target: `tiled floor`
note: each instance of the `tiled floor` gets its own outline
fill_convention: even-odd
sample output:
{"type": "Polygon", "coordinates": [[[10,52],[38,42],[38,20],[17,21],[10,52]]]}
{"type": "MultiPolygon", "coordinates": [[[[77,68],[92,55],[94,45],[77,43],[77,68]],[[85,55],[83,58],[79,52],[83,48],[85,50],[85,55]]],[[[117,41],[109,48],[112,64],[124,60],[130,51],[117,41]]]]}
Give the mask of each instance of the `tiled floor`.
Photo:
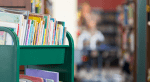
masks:
{"type": "Polygon", "coordinates": [[[78,72],[78,77],[82,78],[82,81],[85,82],[126,82],[124,80],[124,76],[126,76],[122,73],[120,68],[103,68],[101,71],[97,69],[92,69],[88,72],[87,73],[86,69],[81,69],[79,73],[78,72]]]}

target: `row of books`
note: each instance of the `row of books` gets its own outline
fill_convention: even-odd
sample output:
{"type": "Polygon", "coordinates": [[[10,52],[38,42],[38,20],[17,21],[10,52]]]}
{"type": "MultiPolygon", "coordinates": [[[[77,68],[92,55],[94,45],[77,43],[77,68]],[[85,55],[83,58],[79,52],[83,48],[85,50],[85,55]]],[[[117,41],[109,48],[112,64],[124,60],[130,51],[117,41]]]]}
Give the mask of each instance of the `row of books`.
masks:
{"type": "Polygon", "coordinates": [[[34,69],[29,69],[29,68],[25,70],[25,75],[21,75],[23,74],[19,75],[19,82],[61,82],[63,81],[59,81],[59,73],[57,72],[49,71],[34,69]]]}
{"type": "Polygon", "coordinates": [[[117,21],[124,26],[133,26],[134,22],[134,16],[135,8],[135,4],[133,3],[129,3],[131,4],[120,6],[119,5],[117,11],[118,9],[117,20],[117,21]]]}
{"type": "MultiPolygon", "coordinates": [[[[66,31],[65,22],[60,21],[56,21],[56,19],[51,17],[50,15],[42,14],[37,14],[28,12],[30,11],[13,10],[6,9],[2,8],[0,8],[0,27],[5,27],[9,28],[15,32],[19,38],[19,41],[20,45],[63,45],[64,43],[66,31]]],[[[3,45],[12,45],[13,43],[13,42],[10,35],[1,31],[0,34],[0,44],[3,45]]]]}

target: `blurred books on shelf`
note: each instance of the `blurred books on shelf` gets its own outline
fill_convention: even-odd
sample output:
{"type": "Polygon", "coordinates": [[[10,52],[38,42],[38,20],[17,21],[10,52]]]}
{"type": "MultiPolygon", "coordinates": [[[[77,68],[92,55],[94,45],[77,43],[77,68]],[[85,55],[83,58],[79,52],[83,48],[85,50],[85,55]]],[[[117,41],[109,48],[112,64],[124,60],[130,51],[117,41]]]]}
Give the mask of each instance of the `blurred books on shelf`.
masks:
{"type": "MultiPolygon", "coordinates": [[[[14,32],[16,33],[19,38],[20,45],[63,45],[64,43],[66,31],[65,22],[61,21],[57,21],[55,18],[51,18],[51,15],[45,14],[40,14],[30,13],[29,11],[25,11],[27,12],[26,16],[25,14],[19,14],[13,13],[17,11],[16,10],[12,13],[3,11],[1,12],[0,13],[0,26],[3,27],[13,28],[14,32]]],[[[6,43],[6,45],[10,45],[13,44],[13,43],[10,36],[6,34],[7,36],[5,37],[1,31],[0,33],[4,36],[0,36],[0,43],[2,44],[6,43]],[[2,41],[3,40],[5,41],[2,41]]],[[[4,8],[3,10],[5,10],[4,8]]],[[[11,11],[13,11],[12,9],[11,11]]]]}
{"type": "Polygon", "coordinates": [[[46,14],[50,14],[52,17],[53,13],[52,10],[53,12],[52,5],[52,0],[31,0],[31,12],[34,13],[46,14]]]}

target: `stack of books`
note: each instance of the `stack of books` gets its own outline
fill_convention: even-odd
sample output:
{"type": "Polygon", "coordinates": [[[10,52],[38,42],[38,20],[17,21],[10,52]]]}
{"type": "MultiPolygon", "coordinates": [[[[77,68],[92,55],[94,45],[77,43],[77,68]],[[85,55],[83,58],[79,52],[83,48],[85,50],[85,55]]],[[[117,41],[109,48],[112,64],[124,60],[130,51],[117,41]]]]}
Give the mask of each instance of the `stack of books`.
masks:
{"type": "MultiPolygon", "coordinates": [[[[30,11],[13,10],[8,9],[0,8],[0,27],[5,27],[9,28],[16,33],[19,38],[19,41],[20,45],[63,45],[64,43],[66,31],[65,22],[60,21],[56,21],[56,19],[51,17],[50,15],[42,14],[37,14],[28,12],[30,11]]],[[[0,45],[12,45],[13,43],[13,42],[10,35],[7,33],[3,33],[5,32],[0,31],[0,45]]]]}
{"type": "Polygon", "coordinates": [[[59,73],[57,72],[48,71],[35,69],[28,69],[30,68],[26,69],[25,74],[26,75],[19,75],[19,79],[20,77],[19,82],[61,82],[63,81],[59,81],[59,73]]]}

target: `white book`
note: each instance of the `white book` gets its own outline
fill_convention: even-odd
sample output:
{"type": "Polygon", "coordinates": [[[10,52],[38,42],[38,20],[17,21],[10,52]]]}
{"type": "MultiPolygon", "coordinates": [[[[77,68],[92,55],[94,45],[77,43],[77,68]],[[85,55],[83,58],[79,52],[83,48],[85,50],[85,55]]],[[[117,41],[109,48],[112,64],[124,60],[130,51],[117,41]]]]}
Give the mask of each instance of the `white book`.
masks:
{"type": "MultiPolygon", "coordinates": [[[[9,28],[15,30],[13,31],[17,34],[18,23],[17,25],[17,23],[13,23],[0,21],[0,26],[9,28]]],[[[11,36],[9,35],[11,34],[6,33],[6,45],[13,45],[13,41],[11,36]]]]}
{"type": "Polygon", "coordinates": [[[27,23],[26,25],[27,21],[26,18],[24,21],[22,33],[21,37],[22,37],[21,41],[21,45],[25,45],[24,44],[25,32],[27,31],[26,27],[27,23]]]}
{"type": "Polygon", "coordinates": [[[63,45],[62,42],[63,29],[63,27],[64,26],[60,25],[60,32],[59,41],[59,45],[63,45]]]}
{"type": "Polygon", "coordinates": [[[49,37],[50,35],[50,45],[52,45],[53,37],[54,25],[54,23],[51,19],[51,22],[50,33],[49,37]]]}

